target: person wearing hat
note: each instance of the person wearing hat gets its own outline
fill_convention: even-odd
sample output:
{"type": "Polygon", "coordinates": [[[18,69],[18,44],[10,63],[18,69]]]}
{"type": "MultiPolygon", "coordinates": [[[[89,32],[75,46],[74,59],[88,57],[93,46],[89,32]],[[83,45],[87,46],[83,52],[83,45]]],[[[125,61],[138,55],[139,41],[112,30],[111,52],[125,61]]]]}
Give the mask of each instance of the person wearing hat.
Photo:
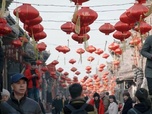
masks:
{"type": "Polygon", "coordinates": [[[3,89],[1,94],[2,96],[2,101],[4,101],[4,102],[8,100],[10,97],[10,93],[7,89],[3,89]]]}
{"type": "Polygon", "coordinates": [[[37,62],[32,62],[30,67],[27,68],[24,73],[25,76],[28,80],[28,97],[33,99],[38,102],[39,100],[39,90],[40,82],[39,84],[40,78],[40,74],[37,68],[36,63],[37,62]]]}
{"type": "Polygon", "coordinates": [[[12,92],[10,97],[6,103],[8,104],[1,104],[1,106],[3,109],[1,110],[1,114],[42,114],[41,108],[40,107],[38,103],[32,99],[27,97],[26,98],[27,86],[28,80],[23,74],[17,73],[18,74],[14,74],[11,78],[11,87],[13,92],[12,92]]]}
{"type": "Polygon", "coordinates": [[[93,96],[93,100],[92,98],[88,103],[92,105],[93,105],[96,110],[97,114],[104,114],[104,105],[102,99],[100,99],[100,96],[96,91],[93,96]]]}

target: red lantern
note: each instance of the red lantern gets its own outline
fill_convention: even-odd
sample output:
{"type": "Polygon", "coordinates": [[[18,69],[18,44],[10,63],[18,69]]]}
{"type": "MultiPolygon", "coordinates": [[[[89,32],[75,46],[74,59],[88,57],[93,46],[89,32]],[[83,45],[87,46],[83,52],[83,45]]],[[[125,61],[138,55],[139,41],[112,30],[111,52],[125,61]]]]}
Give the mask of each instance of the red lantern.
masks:
{"type": "Polygon", "coordinates": [[[130,39],[132,40],[128,43],[133,46],[137,46],[141,41],[141,39],[137,37],[135,37],[132,39],[130,39]]]}
{"type": "Polygon", "coordinates": [[[126,14],[128,14],[126,15],[130,18],[136,19],[136,21],[140,21],[140,20],[145,18],[146,17],[146,13],[149,11],[148,7],[139,3],[135,3],[132,7],[130,7],[126,14]]]}
{"type": "Polygon", "coordinates": [[[87,60],[91,62],[94,60],[94,57],[90,56],[90,58],[89,56],[87,60]]]}
{"type": "Polygon", "coordinates": [[[81,48],[79,48],[79,50],[78,48],[76,52],[81,55],[82,54],[86,51],[85,50],[81,48]]]}
{"type": "Polygon", "coordinates": [[[110,54],[104,53],[102,57],[106,59],[110,56],[108,55],[110,54]]]}
{"type": "Polygon", "coordinates": [[[56,70],[61,73],[64,69],[60,67],[56,70]]]}
{"type": "Polygon", "coordinates": [[[68,34],[71,34],[69,33],[73,32],[74,28],[74,24],[71,22],[67,22],[65,23],[61,26],[61,30],[62,30],[68,34]]]}
{"type": "Polygon", "coordinates": [[[139,2],[137,3],[143,4],[141,3],[146,3],[146,0],[135,0],[139,2]]]}
{"type": "Polygon", "coordinates": [[[70,48],[66,46],[62,46],[62,48],[61,52],[63,52],[65,54],[70,51],[70,48]]]}
{"type": "Polygon", "coordinates": [[[35,18],[39,16],[39,11],[33,7],[32,8],[31,4],[23,3],[24,4],[20,6],[15,9],[14,10],[13,12],[15,16],[20,16],[18,17],[24,20],[30,20],[35,18]]]}
{"type": "Polygon", "coordinates": [[[41,60],[37,60],[36,63],[37,65],[41,65],[43,62],[41,60]]]}
{"type": "Polygon", "coordinates": [[[107,47],[111,50],[117,50],[115,49],[119,48],[119,44],[118,44],[114,42],[112,43],[107,47]]]}
{"type": "Polygon", "coordinates": [[[78,20],[79,21],[80,21],[81,28],[83,26],[87,26],[91,24],[97,19],[98,15],[96,12],[88,7],[82,7],[81,9],[77,11],[76,16],[76,20],[72,20],[73,23],[76,24],[78,20]]]}
{"type": "Polygon", "coordinates": [[[75,59],[71,59],[70,58],[69,63],[73,64],[77,61],[75,59]]]}
{"type": "Polygon", "coordinates": [[[76,4],[74,5],[83,5],[81,4],[90,0],[70,0],[72,1],[76,4]]]}
{"type": "Polygon", "coordinates": [[[88,34],[83,34],[79,35],[77,34],[73,34],[72,37],[72,39],[76,41],[81,44],[82,43],[88,40],[90,37],[88,34]]]}
{"type": "Polygon", "coordinates": [[[44,66],[40,69],[44,72],[48,71],[48,68],[45,66],[44,66]]]}
{"type": "Polygon", "coordinates": [[[105,64],[101,64],[100,63],[99,68],[104,68],[105,66],[105,64]]]}
{"type": "Polygon", "coordinates": [[[87,70],[86,73],[89,74],[92,72],[87,70]]]}
{"type": "Polygon", "coordinates": [[[80,75],[81,73],[78,71],[75,72],[76,75],[80,75]]]}
{"type": "Polygon", "coordinates": [[[62,73],[66,76],[68,76],[70,74],[67,72],[62,73]]]}
{"type": "Polygon", "coordinates": [[[97,50],[96,49],[93,45],[92,45],[91,45],[87,47],[86,50],[88,52],[92,53],[97,50]]]}
{"type": "Polygon", "coordinates": [[[33,34],[41,32],[44,30],[43,26],[40,24],[35,25],[31,26],[28,26],[24,24],[24,29],[27,31],[31,34],[33,34]]]}
{"type": "MultiPolygon", "coordinates": [[[[47,37],[47,35],[43,30],[42,32],[36,33],[34,34],[34,38],[37,42],[38,41],[47,37]]],[[[29,34],[30,37],[32,37],[32,34],[29,34]]]]}
{"type": "Polygon", "coordinates": [[[0,23],[0,36],[6,35],[12,32],[12,30],[8,25],[4,23],[0,23]]]}
{"type": "Polygon", "coordinates": [[[56,65],[59,63],[57,60],[55,60],[51,62],[51,64],[56,65]]]}
{"type": "Polygon", "coordinates": [[[123,51],[122,50],[121,48],[118,48],[114,50],[114,53],[118,55],[121,55],[123,51]]]}
{"type": "Polygon", "coordinates": [[[120,21],[119,21],[114,25],[116,26],[114,26],[116,30],[123,32],[127,31],[131,29],[129,25],[126,23],[124,23],[120,21]]]}
{"type": "Polygon", "coordinates": [[[115,31],[117,32],[114,32],[113,36],[114,38],[119,40],[122,41],[123,41],[131,36],[131,32],[130,31],[124,32],[123,33],[119,31],[115,31]]]}
{"type": "Polygon", "coordinates": [[[22,42],[18,39],[14,40],[13,39],[12,43],[14,46],[14,47],[18,48],[22,46],[22,42]]]}
{"type": "Polygon", "coordinates": [[[103,50],[99,48],[97,49],[96,49],[95,53],[99,55],[101,55],[103,52],[103,50]]]}
{"type": "Polygon", "coordinates": [[[27,25],[30,26],[36,25],[42,22],[42,18],[43,17],[39,16],[35,18],[30,20],[26,20],[20,19],[21,21],[22,22],[27,25]]]}
{"type": "Polygon", "coordinates": [[[150,31],[152,27],[150,27],[152,26],[148,24],[144,21],[141,21],[138,27],[137,25],[134,29],[135,30],[138,32],[141,32],[139,33],[144,34],[150,31]]]}
{"type": "Polygon", "coordinates": [[[92,68],[89,66],[87,66],[86,69],[88,71],[90,71],[92,68]]]}
{"type": "Polygon", "coordinates": [[[103,68],[99,67],[98,70],[100,72],[104,71],[103,70],[103,68]]]}
{"type": "Polygon", "coordinates": [[[38,51],[42,52],[43,51],[46,49],[47,45],[43,42],[42,42],[38,44],[37,43],[37,47],[38,51]]]}
{"type": "Polygon", "coordinates": [[[122,15],[121,13],[120,20],[121,22],[126,23],[130,25],[135,25],[133,24],[137,21],[133,18],[129,18],[126,13],[125,11],[122,15]]]}
{"type": "Polygon", "coordinates": [[[109,35],[111,33],[115,31],[115,30],[114,26],[109,23],[107,23],[103,24],[101,27],[100,25],[99,31],[103,33],[105,33],[105,35],[109,35]]]}
{"type": "Polygon", "coordinates": [[[72,66],[71,71],[75,72],[76,70],[77,72],[77,68],[73,67],[72,66]]]}

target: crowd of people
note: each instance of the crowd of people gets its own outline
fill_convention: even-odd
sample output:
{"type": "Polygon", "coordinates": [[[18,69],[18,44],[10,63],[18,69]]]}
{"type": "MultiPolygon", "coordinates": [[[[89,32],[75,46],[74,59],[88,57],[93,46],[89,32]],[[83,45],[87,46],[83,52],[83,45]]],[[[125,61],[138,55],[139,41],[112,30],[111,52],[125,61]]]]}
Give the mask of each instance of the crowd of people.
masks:
{"type": "MultiPolygon", "coordinates": [[[[141,54],[145,57],[147,58],[146,66],[145,68],[145,72],[143,73],[142,69],[137,66],[133,66],[132,68],[135,73],[134,79],[136,83],[137,87],[137,89],[135,93],[134,98],[131,98],[130,94],[128,91],[124,91],[123,96],[122,94],[124,102],[120,102],[115,98],[118,98],[114,95],[109,95],[109,92],[105,90],[100,93],[99,93],[95,91],[94,92],[92,96],[84,96],[82,87],[80,83],[73,83],[73,84],[69,86],[69,95],[67,98],[63,95],[61,98],[58,94],[52,103],[52,114],[62,114],[60,113],[67,114],[152,114],[152,108],[151,110],[152,105],[151,101],[152,101],[152,66],[152,36],[148,36],[150,37],[147,37],[143,46],[141,50],[141,54]],[[140,87],[143,81],[144,76],[144,74],[147,80],[148,90],[144,88],[140,87]]],[[[15,74],[11,77],[11,87],[12,91],[10,92],[4,88],[1,93],[2,98],[0,102],[0,114],[45,114],[45,109],[41,101],[39,93],[39,86],[40,75],[35,62],[32,62],[30,66],[25,70],[24,74],[19,73],[15,74]]]]}

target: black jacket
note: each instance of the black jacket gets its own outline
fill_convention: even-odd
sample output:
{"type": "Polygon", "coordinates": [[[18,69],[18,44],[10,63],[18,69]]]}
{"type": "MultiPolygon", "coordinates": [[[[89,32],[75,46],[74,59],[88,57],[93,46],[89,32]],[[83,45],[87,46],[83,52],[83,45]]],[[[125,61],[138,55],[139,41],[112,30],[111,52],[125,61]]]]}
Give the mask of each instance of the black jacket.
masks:
{"type": "Polygon", "coordinates": [[[150,105],[149,108],[146,104],[140,103],[139,104],[135,104],[133,109],[132,107],[128,112],[127,114],[152,114],[152,111],[150,105]]]}
{"type": "Polygon", "coordinates": [[[132,108],[133,102],[131,98],[130,97],[125,101],[124,106],[122,112],[122,114],[127,114],[128,110],[130,110],[132,108]]]}
{"type": "MultiPolygon", "coordinates": [[[[71,100],[70,104],[76,109],[79,109],[82,105],[86,103],[87,102],[83,99],[74,99],[76,100],[71,100]]],[[[88,104],[86,108],[86,110],[88,113],[89,114],[95,114],[94,107],[92,105],[88,104]]],[[[69,109],[65,106],[63,109],[63,113],[66,114],[71,114],[71,110],[69,109]]]]}
{"type": "Polygon", "coordinates": [[[3,103],[2,102],[0,108],[1,106],[2,110],[0,114],[42,114],[41,108],[40,108],[39,104],[35,101],[27,97],[26,96],[22,98],[19,102],[18,102],[17,98],[16,100],[12,94],[11,97],[7,102],[3,103]]]}

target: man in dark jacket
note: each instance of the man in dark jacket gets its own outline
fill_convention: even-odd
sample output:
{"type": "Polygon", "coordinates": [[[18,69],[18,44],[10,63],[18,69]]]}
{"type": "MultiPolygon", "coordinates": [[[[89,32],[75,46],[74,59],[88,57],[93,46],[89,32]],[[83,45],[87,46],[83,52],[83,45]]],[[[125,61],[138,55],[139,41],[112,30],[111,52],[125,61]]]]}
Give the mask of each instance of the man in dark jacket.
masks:
{"type": "Polygon", "coordinates": [[[152,98],[152,35],[147,37],[141,50],[141,54],[145,57],[147,58],[145,69],[145,76],[147,80],[148,87],[149,91],[149,94],[152,98]]]}
{"type": "MultiPolygon", "coordinates": [[[[80,84],[76,83],[75,83],[73,84],[69,87],[69,91],[72,98],[71,102],[68,104],[72,105],[75,109],[80,109],[82,105],[83,106],[86,102],[81,95],[82,93],[82,86],[80,84]]],[[[85,109],[88,113],[89,114],[95,114],[94,107],[92,105],[88,104],[87,105],[85,109]]],[[[66,105],[63,109],[64,114],[71,114],[71,111],[66,105]]]]}
{"type": "Polygon", "coordinates": [[[61,100],[58,94],[56,97],[56,100],[55,98],[52,104],[53,108],[55,112],[55,114],[60,114],[60,113],[62,110],[63,106],[62,99],[61,100]]]}
{"type": "Polygon", "coordinates": [[[40,108],[39,104],[35,101],[27,97],[26,98],[27,84],[27,78],[23,75],[19,73],[18,73],[14,75],[13,75],[11,79],[11,86],[13,91],[11,95],[9,100],[7,102],[3,103],[2,102],[0,107],[2,107],[3,108],[1,113],[0,114],[42,114],[41,108],[40,108]]]}

